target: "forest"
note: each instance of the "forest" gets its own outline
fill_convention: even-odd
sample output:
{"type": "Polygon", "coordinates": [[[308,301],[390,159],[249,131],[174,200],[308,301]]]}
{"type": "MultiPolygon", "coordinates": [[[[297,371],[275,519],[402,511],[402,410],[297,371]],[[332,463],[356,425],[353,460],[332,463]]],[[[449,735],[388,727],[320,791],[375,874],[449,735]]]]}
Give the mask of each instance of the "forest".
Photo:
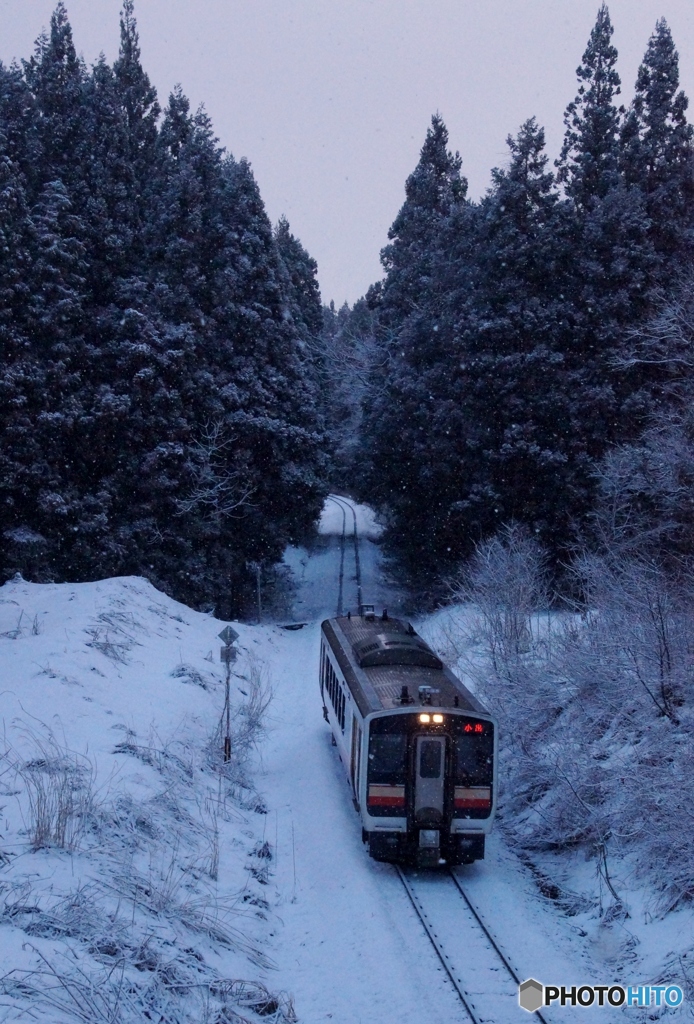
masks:
{"type": "Polygon", "coordinates": [[[314,263],[282,220],[273,231],[248,162],[225,154],[203,109],[193,113],[183,92],[176,88],[163,112],[142,65],[132,0],[124,0],[119,56],[112,68],[102,57],[90,70],[78,59],[65,6],[58,2],[47,33],[38,38],[32,58],[0,69],[0,529],[4,580],[18,572],[35,581],[76,581],[139,573],[178,599],[228,615],[243,609],[245,588],[258,567],[277,563],[287,542],[309,528],[319,512],[326,484],[325,448],[313,338],[323,321],[314,263]]]}
{"type": "Polygon", "coordinates": [[[492,185],[480,202],[470,201],[459,155],[450,151],[442,117],[435,115],[382,257],[385,277],[369,291],[364,303],[372,317],[372,385],[365,401],[357,457],[362,495],[384,512],[413,578],[432,587],[505,524],[522,524],[549,552],[558,570],[578,544],[595,538],[594,515],[608,493],[621,495],[624,530],[654,532],[636,518],[668,514],[667,545],[681,553],[688,545],[688,499],[680,490],[688,446],[690,307],[694,188],[691,126],[686,119],[687,99],[679,89],[678,57],[667,23],[659,21],[648,44],[629,107],[619,106],[620,83],[608,9],[602,5],[578,71],[578,92],[566,109],[564,145],[554,166],[545,151],[544,130],[530,117],[508,141],[508,164],[492,172],[492,185]]]}
{"type": "Polygon", "coordinates": [[[272,573],[286,545],[308,534],[330,487],[341,487],[375,507],[386,525],[388,547],[421,606],[440,600],[466,560],[499,530],[520,528],[545,551],[557,594],[583,595],[569,567],[579,549],[638,551],[678,577],[691,554],[693,449],[692,388],[694,173],[692,137],[674,42],[664,19],[654,26],[629,104],[623,106],[609,9],[602,4],[578,70],[577,96],[566,107],[564,144],[555,162],[545,151],[544,129],[531,116],[508,141],[508,159],[481,200],[469,198],[460,155],[451,151],[443,117],[435,113],[381,257],[384,274],[352,308],[321,305],[317,266],[284,219],[271,226],[249,163],[224,151],[203,108],[194,113],[179,87],[162,110],[141,61],[133,0],[123,2],[119,58],[87,67],[77,55],[63,0],[30,58],[0,69],[0,526],[2,579],[82,580],[139,573],[176,598],[226,615],[243,613],[257,572],[272,573]]]}

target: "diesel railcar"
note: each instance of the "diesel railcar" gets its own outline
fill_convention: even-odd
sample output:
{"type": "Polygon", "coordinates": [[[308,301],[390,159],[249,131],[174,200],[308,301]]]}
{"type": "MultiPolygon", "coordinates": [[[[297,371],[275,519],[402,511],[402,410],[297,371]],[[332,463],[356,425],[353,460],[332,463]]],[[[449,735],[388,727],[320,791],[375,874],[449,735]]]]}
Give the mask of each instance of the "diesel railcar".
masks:
{"type": "Polygon", "coordinates": [[[485,837],[491,830],[496,804],[497,729],[493,718],[408,623],[365,605],[360,612],[326,620],[321,626],[320,685],[324,716],[329,723],[352,790],[354,805],[361,817],[363,837],[372,858],[427,867],[468,863],[484,857],[485,837]]]}

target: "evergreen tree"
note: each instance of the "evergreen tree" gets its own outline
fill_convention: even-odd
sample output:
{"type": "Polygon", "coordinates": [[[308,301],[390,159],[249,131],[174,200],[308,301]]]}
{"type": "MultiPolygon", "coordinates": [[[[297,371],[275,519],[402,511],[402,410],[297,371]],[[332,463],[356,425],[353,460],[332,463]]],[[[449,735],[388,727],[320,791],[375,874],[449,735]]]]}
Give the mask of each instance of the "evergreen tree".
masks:
{"type": "Polygon", "coordinates": [[[390,244],[382,251],[381,259],[386,275],[379,301],[379,319],[381,327],[393,332],[428,298],[434,277],[437,258],[441,251],[445,228],[456,207],[464,201],[467,190],[467,181],[461,174],[461,161],[458,154],[453,155],[448,149],[448,131],[439,114],[432,118],[417,166],[406,182],[406,199],[389,232],[390,244]]]}
{"type": "Polygon", "coordinates": [[[569,418],[563,324],[568,313],[565,296],[566,210],[559,202],[552,173],[548,171],[544,132],[532,117],[522,126],[516,138],[509,137],[510,162],[508,168],[492,171],[493,186],[479,207],[477,244],[479,265],[475,295],[459,324],[458,333],[464,340],[464,373],[458,383],[461,406],[467,409],[461,437],[468,462],[469,490],[458,494],[456,506],[465,511],[460,529],[486,535],[506,520],[522,521],[546,535],[552,534],[555,545],[567,537],[573,463],[572,440],[569,418]]]}
{"type": "Polygon", "coordinates": [[[133,0],[124,0],[120,22],[120,42],[119,55],[113,69],[116,90],[125,125],[124,147],[122,155],[123,169],[132,183],[128,189],[128,205],[121,213],[130,232],[129,240],[130,256],[138,269],[146,256],[146,234],[147,224],[155,214],[152,208],[152,191],[156,174],[157,124],[160,114],[156,92],[142,66],[133,0]]]}
{"type": "Polygon", "coordinates": [[[565,141],[559,165],[559,179],[564,182],[569,204],[565,252],[570,271],[566,278],[567,318],[563,353],[572,374],[572,428],[584,449],[586,485],[575,512],[579,520],[594,498],[589,479],[591,466],[602,457],[608,443],[624,441],[640,429],[643,411],[640,402],[631,402],[632,384],[616,375],[614,365],[626,328],[647,312],[657,281],[657,261],[649,231],[650,225],[643,193],[620,173],[623,162],[620,146],[620,113],[613,102],[620,90],[616,68],[617,52],[611,43],[612,27],[606,5],[602,4],[578,73],[581,84],[576,100],[567,108],[565,141]]]}
{"type": "Polygon", "coordinates": [[[35,192],[40,170],[40,153],[38,117],[35,107],[35,100],[26,80],[22,68],[14,61],[8,69],[0,63],[0,121],[4,138],[4,146],[3,151],[12,162],[17,172],[23,176],[25,187],[31,197],[35,192]]]}
{"type": "Polygon", "coordinates": [[[685,118],[689,100],[679,88],[678,56],[669,27],[664,19],[660,19],[650,40],[637,77],[635,95],[622,129],[622,167],[626,182],[641,189],[646,197],[646,209],[650,222],[650,235],[657,251],[666,261],[689,244],[688,234],[691,228],[694,199],[694,175],[692,145],[693,130],[685,118]]]}
{"type": "Polygon", "coordinates": [[[576,98],[566,109],[565,116],[566,133],[559,162],[559,180],[565,184],[567,194],[581,212],[589,209],[595,199],[603,198],[619,181],[619,112],[613,101],[620,92],[620,80],[616,69],[617,51],[611,42],[613,30],[607,6],[602,3],[580,66],[577,70],[577,77],[581,83],[576,98]]]}
{"type": "Polygon", "coordinates": [[[100,309],[117,300],[120,279],[128,277],[134,271],[136,224],[133,209],[137,187],[129,157],[128,132],[116,85],[114,73],[102,56],[95,65],[85,87],[85,119],[87,127],[83,149],[77,156],[83,170],[86,193],[81,215],[84,221],[89,255],[88,289],[93,302],[100,309]]]}
{"type": "Polygon", "coordinates": [[[160,112],[156,91],[142,67],[138,33],[134,13],[134,0],[124,0],[120,21],[120,43],[119,56],[113,68],[120,100],[125,113],[130,147],[129,158],[136,171],[140,171],[139,180],[142,172],[148,169],[152,151],[157,139],[157,123],[160,112]]]}
{"type": "Polygon", "coordinates": [[[292,309],[292,318],[296,324],[301,324],[308,338],[317,338],[323,328],[323,310],[317,276],[317,264],[301,244],[299,240],[292,235],[287,219],[283,216],[278,223],[275,232],[275,241],[287,276],[285,286],[287,297],[292,309]]]}
{"type": "Polygon", "coordinates": [[[50,33],[39,36],[33,57],[24,64],[25,77],[34,97],[39,116],[37,121],[41,168],[43,182],[60,179],[67,189],[70,199],[74,201],[82,190],[81,169],[75,159],[84,138],[83,91],[86,75],[82,61],[77,57],[66,9],[63,0],[59,0],[50,22],[50,33]]]}

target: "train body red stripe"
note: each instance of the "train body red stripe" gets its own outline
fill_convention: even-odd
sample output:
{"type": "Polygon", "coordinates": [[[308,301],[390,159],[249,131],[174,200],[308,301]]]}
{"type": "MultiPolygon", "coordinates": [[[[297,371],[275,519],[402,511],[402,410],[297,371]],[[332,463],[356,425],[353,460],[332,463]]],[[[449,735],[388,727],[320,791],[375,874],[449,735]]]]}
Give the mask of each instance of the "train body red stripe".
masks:
{"type": "Polygon", "coordinates": [[[488,787],[461,787],[455,786],[454,804],[456,809],[478,809],[489,808],[491,805],[491,789],[488,787]]]}
{"type": "Polygon", "coordinates": [[[405,808],[405,786],[400,786],[380,784],[369,784],[367,803],[372,806],[405,808]]]}

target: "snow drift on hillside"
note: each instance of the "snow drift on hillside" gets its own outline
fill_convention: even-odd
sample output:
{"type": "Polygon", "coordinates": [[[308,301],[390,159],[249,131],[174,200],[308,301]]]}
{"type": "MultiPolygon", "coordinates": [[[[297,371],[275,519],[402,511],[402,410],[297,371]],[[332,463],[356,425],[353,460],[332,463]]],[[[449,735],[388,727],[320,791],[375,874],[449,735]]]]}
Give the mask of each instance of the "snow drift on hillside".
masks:
{"type": "Polygon", "coordinates": [[[121,578],[88,584],[34,585],[17,578],[0,589],[0,710],[4,723],[0,763],[0,932],[1,1020],[26,1019],[29,1004],[34,1021],[128,1022],[143,1019],[210,1022],[295,1020],[289,998],[271,993],[273,920],[264,893],[272,850],[264,838],[266,810],[249,774],[249,759],[269,692],[252,631],[241,628],[240,653],[232,678],[232,762],[221,763],[219,725],[225,695],[219,663],[219,621],[183,607],[138,578],[121,578]]]}

